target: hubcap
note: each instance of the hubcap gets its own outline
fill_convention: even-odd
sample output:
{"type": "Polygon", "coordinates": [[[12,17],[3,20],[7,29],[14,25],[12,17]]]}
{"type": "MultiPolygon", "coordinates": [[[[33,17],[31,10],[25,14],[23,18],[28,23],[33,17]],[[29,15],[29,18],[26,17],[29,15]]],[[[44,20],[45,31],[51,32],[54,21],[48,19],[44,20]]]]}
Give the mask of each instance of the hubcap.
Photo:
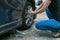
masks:
{"type": "Polygon", "coordinates": [[[32,7],[30,6],[28,6],[25,10],[25,19],[26,19],[25,23],[28,27],[29,26],[31,25],[33,21],[33,16],[28,12],[32,11],[32,7]]]}

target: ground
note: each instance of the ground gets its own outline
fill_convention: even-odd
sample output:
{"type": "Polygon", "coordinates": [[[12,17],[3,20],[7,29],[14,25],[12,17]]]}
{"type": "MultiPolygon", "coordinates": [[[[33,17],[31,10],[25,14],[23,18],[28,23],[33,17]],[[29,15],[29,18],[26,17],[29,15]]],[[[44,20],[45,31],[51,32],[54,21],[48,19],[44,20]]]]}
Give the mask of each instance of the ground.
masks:
{"type": "Polygon", "coordinates": [[[26,34],[21,36],[21,37],[11,35],[10,37],[3,39],[4,40],[60,40],[60,38],[54,38],[52,37],[52,33],[49,31],[45,31],[39,30],[35,28],[35,24],[37,21],[44,20],[48,20],[48,18],[45,12],[44,13],[38,14],[36,19],[33,21],[35,21],[33,25],[32,24],[32,28],[28,30],[26,34]]]}

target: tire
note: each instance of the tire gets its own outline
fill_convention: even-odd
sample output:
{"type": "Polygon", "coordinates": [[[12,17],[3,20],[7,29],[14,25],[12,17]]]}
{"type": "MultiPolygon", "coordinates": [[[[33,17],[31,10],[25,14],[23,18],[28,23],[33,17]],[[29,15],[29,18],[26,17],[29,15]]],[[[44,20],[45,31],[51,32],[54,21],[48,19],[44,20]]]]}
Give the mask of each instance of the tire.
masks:
{"type": "Polygon", "coordinates": [[[29,12],[27,12],[34,9],[35,8],[31,6],[33,5],[29,2],[27,2],[24,9],[22,16],[23,20],[22,18],[23,23],[22,21],[22,27],[19,28],[19,30],[26,30],[30,28],[31,28],[31,25],[35,22],[33,21],[35,16],[31,16],[29,12]]]}
{"type": "Polygon", "coordinates": [[[36,15],[35,16],[34,14],[33,19],[36,19],[36,15]]]}

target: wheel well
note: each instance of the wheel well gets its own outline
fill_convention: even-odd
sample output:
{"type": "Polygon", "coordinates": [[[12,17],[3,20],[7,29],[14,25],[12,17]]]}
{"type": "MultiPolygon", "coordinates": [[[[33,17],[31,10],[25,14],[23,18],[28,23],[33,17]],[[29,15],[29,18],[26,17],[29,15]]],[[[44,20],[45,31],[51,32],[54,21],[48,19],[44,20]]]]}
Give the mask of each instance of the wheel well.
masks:
{"type": "Polygon", "coordinates": [[[33,0],[28,0],[26,1],[32,3],[32,6],[35,6],[35,1],[33,0]]]}
{"type": "Polygon", "coordinates": [[[33,0],[28,0],[26,1],[32,3],[32,5],[35,11],[36,6],[35,8],[35,1],[33,0]]]}

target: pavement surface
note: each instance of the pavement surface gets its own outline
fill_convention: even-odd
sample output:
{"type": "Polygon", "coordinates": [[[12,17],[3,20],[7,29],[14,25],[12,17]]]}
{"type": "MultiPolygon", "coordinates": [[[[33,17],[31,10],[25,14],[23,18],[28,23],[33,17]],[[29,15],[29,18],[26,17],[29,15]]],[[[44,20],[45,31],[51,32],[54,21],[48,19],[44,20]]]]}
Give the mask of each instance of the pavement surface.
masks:
{"type": "Polygon", "coordinates": [[[1,40],[60,40],[60,36],[59,38],[54,38],[52,37],[52,33],[49,31],[45,31],[39,30],[35,28],[35,23],[42,20],[49,20],[45,12],[44,13],[38,14],[36,19],[34,21],[36,22],[31,26],[33,27],[28,30],[26,30],[27,33],[21,36],[19,33],[20,36],[14,36],[14,34],[9,36],[10,37],[8,37],[4,39],[1,40]]]}

